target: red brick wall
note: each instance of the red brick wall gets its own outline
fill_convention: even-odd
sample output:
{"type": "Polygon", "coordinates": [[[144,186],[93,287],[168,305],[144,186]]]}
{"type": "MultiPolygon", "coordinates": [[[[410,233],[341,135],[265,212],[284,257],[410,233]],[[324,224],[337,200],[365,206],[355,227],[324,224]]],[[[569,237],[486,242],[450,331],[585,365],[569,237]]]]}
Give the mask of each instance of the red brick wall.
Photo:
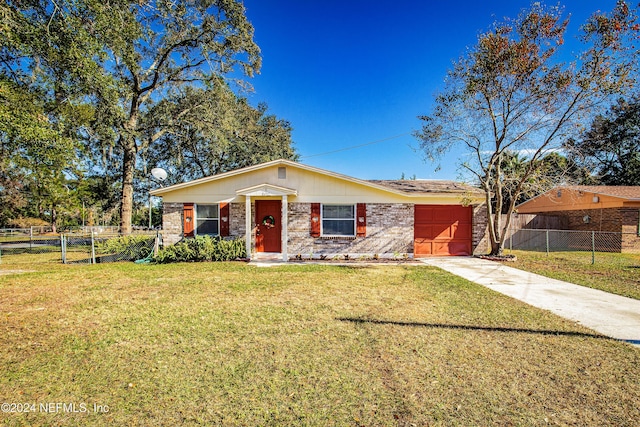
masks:
{"type": "Polygon", "coordinates": [[[570,211],[545,212],[545,215],[550,215],[567,218],[567,229],[571,230],[590,231],[622,232],[622,216],[619,208],[612,208],[610,209],[589,209],[570,211]],[[584,218],[588,216],[589,218],[587,223],[584,218]]]}
{"type": "Polygon", "coordinates": [[[621,237],[621,252],[640,252],[640,239],[639,232],[640,210],[636,208],[609,208],[607,209],[590,209],[571,211],[567,211],[545,212],[545,215],[551,215],[566,218],[568,230],[613,232],[616,233],[623,233],[621,237]],[[588,223],[583,219],[587,216],[589,217],[588,223]]]}
{"type": "Polygon", "coordinates": [[[473,207],[473,240],[472,244],[473,250],[473,254],[478,255],[483,255],[490,252],[490,248],[489,237],[487,232],[488,226],[488,216],[487,207],[485,203],[473,207]]]}

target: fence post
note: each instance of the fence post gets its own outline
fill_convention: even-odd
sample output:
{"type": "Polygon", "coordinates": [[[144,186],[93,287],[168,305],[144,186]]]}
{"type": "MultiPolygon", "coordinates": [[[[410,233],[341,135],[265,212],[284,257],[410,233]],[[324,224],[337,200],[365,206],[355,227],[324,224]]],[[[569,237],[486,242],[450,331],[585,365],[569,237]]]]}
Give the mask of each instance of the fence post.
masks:
{"type": "Polygon", "coordinates": [[[66,246],[65,237],[63,233],[60,234],[61,244],[61,255],[62,263],[65,264],[66,264],[66,246]]]}
{"type": "Polygon", "coordinates": [[[160,233],[161,232],[157,231],[156,236],[154,243],[153,252],[154,257],[157,256],[160,246],[160,233]]]}
{"type": "Polygon", "coordinates": [[[91,262],[92,264],[96,264],[95,255],[94,235],[94,231],[92,229],[91,234],[91,262]]]}
{"type": "Polygon", "coordinates": [[[30,250],[32,250],[33,231],[33,226],[31,226],[30,229],[30,250]]]}
{"type": "Polygon", "coordinates": [[[592,231],[591,241],[592,245],[592,260],[591,264],[594,265],[595,263],[595,231],[592,231]]]}
{"type": "Polygon", "coordinates": [[[545,234],[546,240],[546,251],[547,257],[549,254],[549,230],[546,230],[545,234]]]}

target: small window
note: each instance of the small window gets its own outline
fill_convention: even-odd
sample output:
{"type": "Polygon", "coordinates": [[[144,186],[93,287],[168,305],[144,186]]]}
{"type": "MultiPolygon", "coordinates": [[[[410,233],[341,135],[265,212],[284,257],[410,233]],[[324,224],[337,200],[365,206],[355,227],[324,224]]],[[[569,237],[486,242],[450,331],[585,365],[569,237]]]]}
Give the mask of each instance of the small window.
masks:
{"type": "Polygon", "coordinates": [[[198,204],[196,207],[196,235],[219,235],[219,204],[198,204]]]}
{"type": "Polygon", "coordinates": [[[355,205],[322,205],[322,235],[327,236],[355,236],[356,230],[355,205]]]}
{"type": "Polygon", "coordinates": [[[278,170],[278,178],[281,179],[286,179],[286,167],[279,167],[278,170]]]}

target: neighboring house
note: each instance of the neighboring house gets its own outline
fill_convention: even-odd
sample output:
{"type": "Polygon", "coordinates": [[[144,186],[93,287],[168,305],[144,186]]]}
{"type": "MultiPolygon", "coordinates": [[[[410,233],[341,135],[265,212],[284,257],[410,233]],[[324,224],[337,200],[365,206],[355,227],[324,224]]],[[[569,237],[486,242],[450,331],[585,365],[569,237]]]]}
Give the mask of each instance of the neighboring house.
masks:
{"type": "Polygon", "coordinates": [[[558,187],[519,205],[517,209],[518,214],[534,214],[559,217],[569,230],[596,231],[621,233],[614,249],[624,252],[635,252],[640,251],[640,192],[640,186],[569,186],[558,187]]]}
{"type": "Polygon", "coordinates": [[[473,187],[450,181],[403,180],[399,181],[366,181],[286,160],[277,160],[152,191],[152,195],[163,197],[163,233],[165,245],[196,235],[205,234],[244,238],[251,258],[263,253],[275,253],[284,260],[298,256],[309,257],[344,255],[390,257],[444,255],[468,255],[488,249],[484,237],[487,223],[483,192],[473,187]]]}

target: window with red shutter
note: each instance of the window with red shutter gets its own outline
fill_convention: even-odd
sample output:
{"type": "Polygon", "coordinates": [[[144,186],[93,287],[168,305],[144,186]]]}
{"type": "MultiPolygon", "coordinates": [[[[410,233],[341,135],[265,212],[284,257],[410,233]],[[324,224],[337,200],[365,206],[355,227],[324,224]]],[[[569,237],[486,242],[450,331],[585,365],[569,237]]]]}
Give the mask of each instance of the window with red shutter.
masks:
{"type": "Polygon", "coordinates": [[[183,233],[185,237],[190,237],[194,236],[195,227],[194,226],[195,221],[194,214],[194,203],[184,203],[183,208],[183,233]]]}
{"type": "Polygon", "coordinates": [[[356,219],[357,221],[356,232],[356,236],[361,237],[366,237],[366,203],[357,203],[357,215],[356,219]]]}
{"type": "Polygon", "coordinates": [[[321,207],[320,203],[311,203],[311,215],[310,219],[311,223],[310,233],[311,237],[320,237],[321,231],[321,207]]]}
{"type": "Polygon", "coordinates": [[[224,202],[220,204],[220,236],[225,237],[230,235],[229,223],[230,221],[230,214],[229,216],[230,209],[229,204],[224,202]]]}
{"type": "Polygon", "coordinates": [[[324,237],[356,237],[357,233],[357,206],[353,204],[348,205],[342,204],[323,204],[321,207],[321,235],[324,237]]]}

